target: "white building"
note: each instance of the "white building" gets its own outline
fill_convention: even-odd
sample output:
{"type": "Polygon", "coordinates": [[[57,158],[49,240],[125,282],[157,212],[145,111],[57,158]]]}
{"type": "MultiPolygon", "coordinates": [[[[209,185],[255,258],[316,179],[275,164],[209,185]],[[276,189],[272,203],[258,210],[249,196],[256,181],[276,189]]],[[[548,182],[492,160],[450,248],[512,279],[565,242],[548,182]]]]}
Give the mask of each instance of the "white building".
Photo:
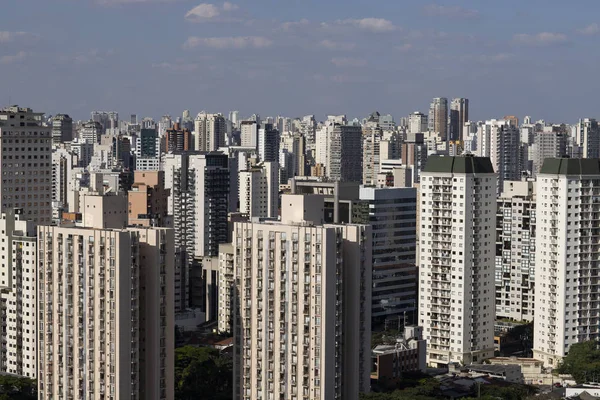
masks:
{"type": "Polygon", "coordinates": [[[38,340],[39,356],[38,389],[39,399],[77,398],[152,399],[174,399],[173,231],[165,228],[115,228],[127,220],[126,201],[121,212],[115,212],[113,201],[102,196],[88,196],[82,225],[42,226],[38,227],[39,297],[38,322],[39,331],[38,340]]]}
{"type": "Polygon", "coordinates": [[[2,194],[2,202],[1,213],[15,207],[23,210],[23,218],[39,223],[50,223],[52,216],[52,145],[51,128],[42,125],[43,114],[34,112],[30,109],[12,106],[0,110],[0,157],[2,161],[2,180],[0,180],[0,190],[2,194]]]}
{"type": "Polygon", "coordinates": [[[420,241],[418,249],[419,277],[419,325],[423,326],[425,338],[428,342],[427,360],[430,365],[446,365],[451,362],[476,363],[494,356],[494,325],[495,315],[494,292],[495,221],[496,207],[496,177],[490,159],[470,156],[458,157],[444,157],[434,156],[429,158],[421,175],[419,207],[419,229],[420,241]]]}
{"type": "Polygon", "coordinates": [[[38,303],[37,276],[37,241],[35,223],[24,219],[24,215],[20,214],[21,210],[9,210],[0,218],[0,226],[3,250],[3,255],[0,264],[2,272],[1,283],[2,290],[0,296],[2,321],[4,328],[1,335],[3,343],[0,361],[0,372],[25,376],[32,379],[37,379],[37,307],[38,303]]]}
{"type": "Polygon", "coordinates": [[[280,141],[279,132],[273,128],[273,124],[265,124],[258,130],[258,151],[259,157],[261,161],[274,162],[278,161],[279,157],[279,151],[280,141]]]}
{"type": "MultiPolygon", "coordinates": [[[[52,209],[56,214],[59,210],[68,211],[69,209],[68,199],[69,195],[69,190],[71,189],[72,175],[73,170],[78,164],[79,157],[74,153],[69,151],[64,148],[55,148],[52,152],[52,200],[57,207],[52,209]]],[[[53,215],[53,218],[59,218],[59,215],[53,215]]]]}
{"type": "Polygon", "coordinates": [[[270,218],[277,218],[278,213],[279,193],[279,168],[277,162],[263,162],[239,173],[239,190],[240,212],[251,218],[255,217],[270,218]]]}
{"type": "Polygon", "coordinates": [[[582,158],[600,158],[600,128],[596,119],[585,118],[578,121],[576,133],[576,141],[582,150],[582,158]]]}
{"type": "Polygon", "coordinates": [[[234,398],[248,400],[273,398],[296,399],[306,398],[328,400],[338,399],[357,400],[359,392],[368,392],[370,384],[370,323],[371,245],[370,227],[363,225],[323,225],[324,201],[322,196],[283,195],[282,200],[282,221],[239,222],[234,224],[233,243],[234,263],[239,309],[235,309],[235,354],[239,356],[234,359],[234,398]]]}
{"type": "Polygon", "coordinates": [[[415,112],[409,116],[409,129],[408,133],[414,134],[419,133],[428,132],[428,116],[419,112],[415,112]]]}
{"type": "Polygon", "coordinates": [[[583,341],[598,340],[600,320],[599,313],[598,282],[600,250],[597,244],[598,223],[597,218],[600,213],[600,165],[598,159],[547,159],[537,177],[536,197],[537,230],[536,247],[534,337],[534,357],[544,362],[545,366],[555,367],[568,352],[571,345],[583,341]]]}
{"type": "Polygon", "coordinates": [[[534,284],[535,274],[536,222],[535,181],[523,181],[519,182],[505,181],[502,193],[497,201],[496,230],[496,265],[495,269],[496,301],[496,318],[508,318],[518,321],[533,321],[534,315],[534,284]]]}
{"type": "Polygon", "coordinates": [[[258,146],[258,132],[259,126],[256,121],[242,121],[240,127],[240,133],[241,143],[240,143],[242,147],[251,147],[256,149],[258,146]]]}
{"type": "Polygon", "coordinates": [[[195,150],[200,151],[215,151],[226,144],[227,133],[226,130],[225,117],[221,114],[209,114],[204,111],[198,114],[194,122],[194,128],[195,150]]]}

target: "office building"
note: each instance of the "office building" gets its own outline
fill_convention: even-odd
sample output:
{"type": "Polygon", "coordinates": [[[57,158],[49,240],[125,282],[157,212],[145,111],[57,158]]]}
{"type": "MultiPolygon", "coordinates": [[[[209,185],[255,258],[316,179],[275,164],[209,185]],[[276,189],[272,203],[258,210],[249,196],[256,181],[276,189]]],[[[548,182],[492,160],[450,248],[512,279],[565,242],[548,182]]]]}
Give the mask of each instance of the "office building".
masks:
{"type": "Polygon", "coordinates": [[[361,182],[363,173],[362,158],[362,149],[363,145],[362,136],[362,130],[360,126],[343,125],[335,124],[329,136],[329,144],[327,158],[326,175],[333,180],[344,181],[361,182]]]}
{"type": "Polygon", "coordinates": [[[534,298],[536,235],[536,214],[535,183],[531,181],[523,181],[519,182],[507,181],[497,203],[496,226],[495,280],[496,318],[506,318],[518,321],[533,321],[534,315],[534,298]]]}
{"type": "Polygon", "coordinates": [[[210,114],[203,111],[198,114],[194,122],[194,130],[195,150],[200,151],[216,151],[221,147],[225,145],[227,136],[225,120],[222,114],[210,114]]]}
{"type": "Polygon", "coordinates": [[[368,392],[370,385],[370,327],[371,235],[370,228],[365,225],[323,225],[323,196],[283,195],[281,221],[238,222],[234,224],[233,244],[236,291],[239,297],[234,308],[234,398],[251,400],[263,398],[309,399],[358,399],[359,392],[368,392]]]}
{"type": "Polygon", "coordinates": [[[429,132],[435,133],[443,142],[447,140],[448,136],[447,132],[448,130],[448,102],[447,98],[434,98],[430,106],[428,120],[428,128],[429,132]]]}
{"type": "Polygon", "coordinates": [[[112,200],[120,196],[88,195],[81,223],[57,226],[42,226],[38,227],[39,293],[38,347],[39,352],[38,394],[40,399],[75,398],[154,399],[174,399],[174,393],[173,231],[165,228],[120,228],[127,217],[125,202],[112,200]]]}
{"type": "Polygon", "coordinates": [[[37,336],[37,313],[38,299],[37,280],[38,274],[36,245],[37,247],[36,228],[34,222],[25,220],[21,209],[11,209],[3,213],[0,220],[0,228],[2,235],[3,256],[0,265],[2,270],[0,300],[2,306],[0,315],[4,327],[1,334],[2,342],[2,355],[0,359],[0,372],[23,376],[36,380],[38,371],[37,336]]]}
{"type": "Polygon", "coordinates": [[[465,98],[456,98],[451,101],[450,114],[450,139],[456,141],[463,142],[465,136],[464,133],[464,126],[469,120],[469,100],[465,98]]]}
{"type": "Polygon", "coordinates": [[[363,221],[355,220],[354,223],[363,223],[371,225],[373,254],[372,263],[373,274],[372,281],[372,327],[385,327],[389,322],[391,326],[404,326],[405,321],[415,323],[417,301],[416,229],[417,190],[413,188],[384,188],[360,187],[360,199],[364,202],[363,221]]]}
{"type": "Polygon", "coordinates": [[[161,141],[157,131],[153,128],[142,128],[140,131],[139,136],[135,142],[136,170],[158,170],[160,167],[161,145],[161,141]]]}
{"type": "Polygon", "coordinates": [[[428,345],[427,356],[428,364],[435,366],[447,365],[452,362],[468,364],[480,362],[494,356],[494,324],[495,316],[494,291],[494,275],[496,195],[496,175],[489,159],[471,156],[455,157],[431,156],[421,176],[419,206],[419,242],[418,251],[419,275],[419,325],[424,327],[424,335],[428,345]]]}
{"type": "Polygon", "coordinates": [[[537,177],[536,196],[537,236],[536,241],[534,336],[533,357],[544,362],[545,366],[555,368],[569,351],[571,345],[585,341],[598,340],[600,320],[598,312],[600,300],[597,296],[600,252],[596,238],[598,230],[597,218],[600,213],[600,161],[596,159],[562,159],[546,159],[537,177]]]}
{"type": "Polygon", "coordinates": [[[278,214],[279,194],[279,168],[277,162],[263,162],[252,166],[246,170],[239,172],[239,193],[238,197],[240,202],[239,212],[251,218],[255,217],[270,218],[277,218],[278,214]]]}
{"type": "Polygon", "coordinates": [[[2,161],[2,171],[3,177],[0,183],[0,187],[2,194],[2,203],[1,212],[5,212],[9,209],[14,208],[22,209],[23,218],[38,223],[50,223],[52,216],[52,144],[51,129],[42,125],[43,113],[37,113],[30,109],[16,106],[12,106],[0,110],[0,154],[2,161]]]}
{"type": "Polygon", "coordinates": [[[73,139],[73,122],[72,118],[65,114],[58,114],[51,119],[52,133],[52,140],[53,144],[57,144],[62,143],[69,141],[73,139]]]}

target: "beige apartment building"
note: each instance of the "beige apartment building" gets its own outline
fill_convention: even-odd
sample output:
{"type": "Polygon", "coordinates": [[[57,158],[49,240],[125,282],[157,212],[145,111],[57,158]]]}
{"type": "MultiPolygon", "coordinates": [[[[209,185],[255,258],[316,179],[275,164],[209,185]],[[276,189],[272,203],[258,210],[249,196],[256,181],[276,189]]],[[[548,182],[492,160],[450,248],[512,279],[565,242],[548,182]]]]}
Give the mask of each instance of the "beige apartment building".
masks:
{"type": "Polygon", "coordinates": [[[264,399],[323,399],[358,399],[358,392],[368,392],[370,385],[370,339],[371,233],[368,225],[323,225],[324,199],[319,195],[283,195],[281,222],[265,219],[258,222],[235,222],[233,237],[235,296],[233,300],[235,341],[234,378],[234,398],[247,400],[264,399]]]}
{"type": "Polygon", "coordinates": [[[38,266],[39,270],[38,337],[39,361],[38,387],[40,399],[173,399],[174,347],[174,280],[173,275],[174,241],[172,228],[126,228],[127,210],[125,197],[120,195],[85,194],[82,198],[83,222],[38,227],[38,266]]]}
{"type": "Polygon", "coordinates": [[[134,182],[131,189],[128,193],[128,203],[129,225],[150,226],[165,226],[166,220],[168,213],[168,199],[170,194],[170,190],[165,188],[165,180],[164,171],[134,171],[134,182]]]}

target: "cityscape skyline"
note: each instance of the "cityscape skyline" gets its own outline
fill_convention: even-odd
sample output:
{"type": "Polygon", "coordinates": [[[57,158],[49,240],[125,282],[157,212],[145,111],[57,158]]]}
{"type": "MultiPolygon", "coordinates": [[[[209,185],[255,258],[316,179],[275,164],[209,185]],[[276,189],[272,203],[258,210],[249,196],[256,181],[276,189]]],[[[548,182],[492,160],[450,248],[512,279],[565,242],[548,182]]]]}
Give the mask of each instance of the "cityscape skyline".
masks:
{"type": "Polygon", "coordinates": [[[193,107],[211,112],[238,109],[245,116],[256,112],[300,116],[323,110],[331,114],[363,115],[375,109],[399,117],[418,110],[426,113],[430,99],[438,96],[471,98],[470,120],[479,120],[506,115],[527,115],[554,122],[572,122],[595,113],[592,97],[598,90],[592,75],[599,56],[594,48],[600,28],[590,17],[600,6],[591,0],[579,2],[590,12],[583,14],[565,3],[533,1],[523,4],[511,1],[501,6],[458,0],[444,5],[411,1],[399,5],[359,1],[315,3],[283,7],[266,1],[201,3],[188,1],[101,0],[84,2],[33,0],[4,5],[6,12],[0,16],[0,68],[8,77],[0,104],[26,104],[53,114],[65,112],[77,119],[86,119],[89,111],[107,109],[144,116],[178,115],[181,110],[193,107]],[[560,15],[567,23],[551,29],[546,22],[560,15]],[[20,23],[25,17],[30,22],[26,28],[20,23]],[[546,101],[560,94],[561,101],[546,101]],[[258,95],[273,87],[270,95],[258,95]],[[574,63],[578,59],[586,59],[586,63],[574,63]]]}

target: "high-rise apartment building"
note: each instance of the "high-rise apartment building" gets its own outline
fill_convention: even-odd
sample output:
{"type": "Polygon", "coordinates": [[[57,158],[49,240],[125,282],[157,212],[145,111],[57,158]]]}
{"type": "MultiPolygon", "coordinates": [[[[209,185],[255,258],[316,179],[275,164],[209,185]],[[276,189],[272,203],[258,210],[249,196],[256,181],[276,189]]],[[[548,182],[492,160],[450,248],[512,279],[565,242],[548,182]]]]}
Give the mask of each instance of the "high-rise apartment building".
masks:
{"type": "Polygon", "coordinates": [[[419,112],[415,112],[409,116],[409,126],[408,133],[414,134],[426,132],[428,131],[428,116],[419,112]]]}
{"type": "Polygon", "coordinates": [[[234,302],[234,398],[248,400],[272,398],[283,399],[358,399],[358,392],[368,392],[370,383],[370,326],[371,238],[370,226],[362,225],[323,225],[323,196],[283,195],[282,200],[282,221],[235,222],[233,236],[234,270],[237,298],[234,302]]]}
{"type": "Polygon", "coordinates": [[[3,343],[0,360],[0,372],[24,376],[36,380],[38,371],[37,338],[37,304],[38,296],[37,283],[38,279],[36,226],[32,221],[27,221],[19,209],[11,209],[1,215],[0,226],[3,250],[3,255],[0,265],[2,271],[0,300],[1,306],[1,318],[4,328],[1,334],[1,338],[3,343]]]}
{"type": "MultiPolygon", "coordinates": [[[[66,211],[69,209],[69,192],[74,189],[71,186],[73,168],[78,165],[78,156],[64,148],[55,148],[52,152],[52,193],[53,211],[61,210],[66,211]]],[[[55,214],[53,217],[54,219],[60,216],[55,214]]]]}
{"type": "Polygon", "coordinates": [[[58,114],[51,119],[52,131],[52,138],[53,144],[57,144],[66,142],[72,140],[73,136],[73,122],[72,118],[65,114],[58,114]]]}
{"type": "Polygon", "coordinates": [[[160,167],[161,146],[161,141],[157,131],[153,128],[142,128],[135,143],[136,166],[136,170],[158,170],[160,167]]]}
{"type": "Polygon", "coordinates": [[[170,190],[168,204],[169,214],[173,219],[173,227],[175,231],[175,245],[177,256],[181,259],[175,266],[176,272],[175,277],[176,293],[175,306],[178,311],[185,309],[189,303],[189,288],[190,270],[193,258],[217,257],[219,244],[227,242],[227,219],[230,185],[229,177],[228,156],[220,152],[186,152],[178,154],[166,154],[163,158],[163,169],[165,173],[165,188],[170,190]]]}
{"type": "Polygon", "coordinates": [[[165,143],[163,147],[165,150],[165,152],[178,152],[189,151],[193,150],[193,142],[192,135],[190,131],[186,129],[181,127],[179,123],[175,123],[172,129],[167,129],[164,136],[165,143]]]}
{"type": "Polygon", "coordinates": [[[377,176],[380,170],[381,148],[381,143],[383,134],[379,128],[367,128],[363,135],[363,172],[362,183],[367,186],[375,186],[377,182],[377,176]]]}
{"type": "Polygon", "coordinates": [[[564,132],[552,130],[548,131],[539,131],[535,133],[534,141],[533,160],[533,173],[536,177],[542,166],[545,159],[550,158],[560,158],[567,155],[568,135],[564,132]]]}
{"type": "Polygon", "coordinates": [[[38,390],[40,399],[74,398],[133,399],[174,399],[174,383],[173,246],[173,231],[165,228],[118,228],[126,219],[125,202],[119,202],[124,208],[117,211],[114,201],[102,197],[119,197],[119,195],[107,196],[89,195],[84,209],[82,225],[40,226],[38,230],[38,301],[38,339],[39,357],[38,390]]]}
{"type": "Polygon", "coordinates": [[[101,123],[93,121],[87,121],[80,126],[79,133],[79,138],[81,142],[95,144],[99,144],[101,140],[101,136],[103,135],[105,131],[101,123]]]}
{"type": "Polygon", "coordinates": [[[401,156],[402,164],[408,167],[412,167],[412,178],[413,182],[420,182],[420,174],[426,163],[428,155],[427,147],[422,134],[409,134],[404,142],[401,146],[401,156]]]}
{"type": "Polygon", "coordinates": [[[476,363],[494,355],[494,324],[495,316],[494,289],[496,190],[496,175],[489,159],[470,156],[454,157],[430,156],[421,175],[419,207],[419,239],[418,253],[419,273],[419,325],[424,326],[424,335],[427,341],[427,360],[430,365],[446,365],[451,362],[476,363]]]}
{"type": "Polygon", "coordinates": [[[272,162],[278,161],[279,157],[280,136],[278,131],[274,129],[272,124],[264,124],[258,131],[258,151],[259,157],[261,161],[272,162]]]}
{"type": "Polygon", "coordinates": [[[476,153],[481,157],[489,157],[498,176],[498,184],[497,193],[499,194],[503,187],[504,181],[520,181],[522,173],[524,169],[523,164],[524,155],[520,140],[520,133],[517,127],[505,120],[490,120],[479,127],[477,149],[476,153]]]}
{"type": "Polygon", "coordinates": [[[343,125],[335,124],[329,136],[329,143],[327,159],[326,173],[328,177],[333,180],[359,182],[361,182],[363,173],[362,158],[363,141],[362,140],[362,130],[360,126],[343,125]]]}
{"type": "Polygon", "coordinates": [[[428,131],[438,134],[442,141],[446,141],[448,137],[448,102],[447,98],[434,98],[430,106],[428,121],[428,131]]]}
{"type": "Polygon", "coordinates": [[[0,110],[0,157],[2,161],[2,180],[0,180],[0,189],[2,193],[2,203],[1,212],[14,208],[22,209],[23,218],[39,223],[50,223],[52,216],[52,144],[51,129],[42,125],[43,113],[37,113],[30,109],[12,106],[0,110]]]}
{"type": "Polygon", "coordinates": [[[258,131],[260,127],[256,121],[252,120],[248,120],[246,121],[242,121],[240,126],[240,130],[241,146],[243,147],[247,147],[258,148],[258,131]]]}
{"type": "Polygon", "coordinates": [[[537,178],[536,199],[537,232],[536,243],[534,338],[533,355],[547,366],[556,367],[562,358],[568,354],[571,345],[580,342],[599,339],[600,317],[598,313],[600,306],[598,277],[600,270],[598,263],[600,252],[596,238],[598,230],[597,218],[600,213],[600,159],[571,159],[546,159],[537,178]]]}
{"type": "Polygon", "coordinates": [[[535,182],[531,181],[524,181],[518,182],[506,181],[502,192],[497,202],[496,227],[496,256],[495,260],[496,318],[507,318],[517,321],[533,321],[534,313],[535,252],[536,246],[536,215],[535,182]]]}
{"type": "Polygon", "coordinates": [[[360,187],[360,198],[364,203],[363,221],[352,221],[371,225],[373,254],[372,261],[373,276],[372,281],[372,316],[373,326],[384,327],[386,322],[399,323],[403,325],[404,321],[415,322],[417,302],[416,231],[417,191],[413,188],[384,188],[360,187]]]}
{"type": "Polygon", "coordinates": [[[600,128],[597,120],[595,119],[586,118],[578,121],[576,133],[576,143],[581,147],[582,158],[600,158],[600,128]]]}
{"type": "Polygon", "coordinates": [[[168,201],[170,193],[169,189],[165,189],[165,179],[164,171],[134,171],[134,182],[131,189],[128,193],[128,225],[151,226],[163,227],[167,226],[168,212],[168,201]]]}
{"type": "Polygon", "coordinates": [[[277,162],[262,162],[247,169],[239,172],[239,199],[240,203],[239,212],[246,215],[250,218],[256,217],[269,218],[277,218],[278,214],[279,192],[279,168],[277,162]]]}
{"type": "Polygon", "coordinates": [[[225,119],[222,114],[210,114],[203,111],[198,114],[194,122],[194,128],[195,150],[200,151],[216,151],[221,147],[225,145],[227,136],[225,119]]]}
{"type": "Polygon", "coordinates": [[[464,126],[469,120],[469,100],[465,98],[456,98],[451,101],[450,114],[450,139],[456,141],[462,142],[464,139],[464,126]]]}

